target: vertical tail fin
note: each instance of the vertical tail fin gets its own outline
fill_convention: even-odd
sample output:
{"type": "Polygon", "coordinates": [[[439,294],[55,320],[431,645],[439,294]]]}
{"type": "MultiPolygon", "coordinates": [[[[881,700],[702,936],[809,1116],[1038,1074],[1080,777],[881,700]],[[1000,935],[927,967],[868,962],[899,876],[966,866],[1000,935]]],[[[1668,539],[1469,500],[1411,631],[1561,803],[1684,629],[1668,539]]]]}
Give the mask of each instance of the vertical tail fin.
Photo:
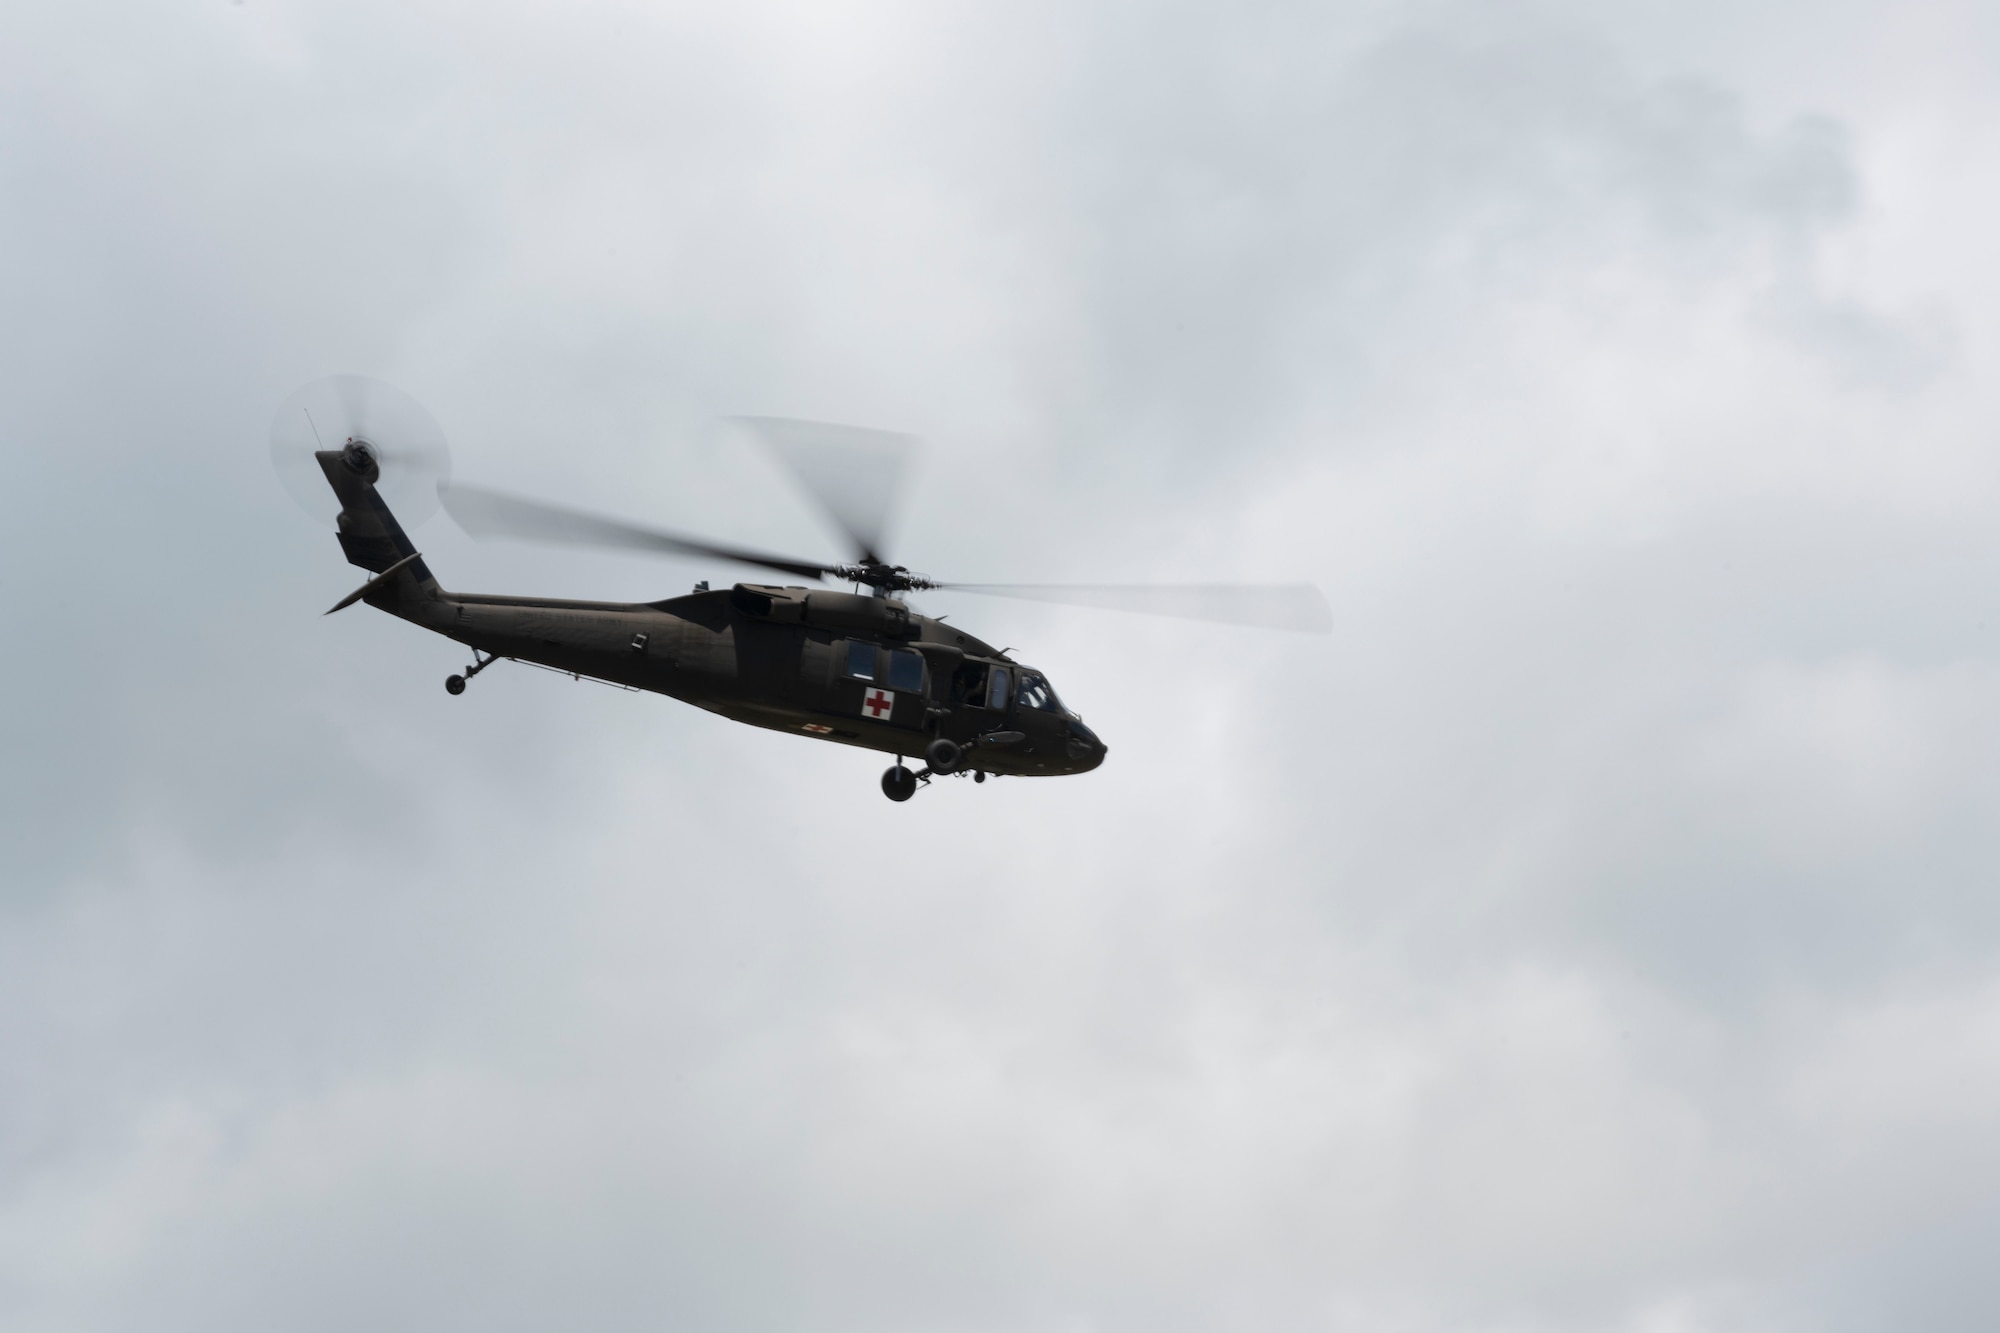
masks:
{"type": "Polygon", "coordinates": [[[408,537],[374,486],[381,472],[372,451],[365,443],[351,442],[344,449],[321,451],[314,455],[341,504],[337,537],[349,562],[376,575],[396,567],[394,580],[384,580],[383,594],[370,593],[369,602],[415,592],[428,598],[438,596],[438,585],[408,537]]]}

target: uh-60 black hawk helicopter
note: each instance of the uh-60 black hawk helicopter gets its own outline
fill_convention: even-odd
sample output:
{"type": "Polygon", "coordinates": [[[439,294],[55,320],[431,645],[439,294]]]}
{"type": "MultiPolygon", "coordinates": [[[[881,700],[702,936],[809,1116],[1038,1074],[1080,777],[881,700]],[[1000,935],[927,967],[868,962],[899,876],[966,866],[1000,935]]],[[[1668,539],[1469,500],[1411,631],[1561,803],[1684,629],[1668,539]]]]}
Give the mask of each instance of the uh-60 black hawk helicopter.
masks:
{"type": "Polygon", "coordinates": [[[898,594],[928,590],[961,591],[1315,632],[1332,627],[1326,603],[1310,585],[1008,585],[945,583],[912,573],[882,556],[883,533],[913,441],[904,436],[808,422],[743,417],[848,538],[854,558],[842,564],[800,560],[724,545],[451,482],[442,431],[417,402],[384,382],[336,375],[304,386],[289,398],[274,422],[271,452],[282,482],[310,511],[334,508],[338,540],[349,561],[375,575],[328,612],[363,602],[469,646],[475,662],[444,682],[453,696],[496,661],[511,660],[680,699],[737,721],[896,755],[880,784],[899,803],[936,775],[1052,776],[1090,771],[1103,763],[1108,747],[1056,694],[1046,675],[950,624],[914,612],[898,594]],[[452,593],[441,588],[390,507],[420,521],[438,500],[469,534],[723,559],[804,579],[846,582],[858,591],[745,583],[642,604],[452,593]],[[923,756],[924,770],[905,767],[904,756],[923,756]]]}

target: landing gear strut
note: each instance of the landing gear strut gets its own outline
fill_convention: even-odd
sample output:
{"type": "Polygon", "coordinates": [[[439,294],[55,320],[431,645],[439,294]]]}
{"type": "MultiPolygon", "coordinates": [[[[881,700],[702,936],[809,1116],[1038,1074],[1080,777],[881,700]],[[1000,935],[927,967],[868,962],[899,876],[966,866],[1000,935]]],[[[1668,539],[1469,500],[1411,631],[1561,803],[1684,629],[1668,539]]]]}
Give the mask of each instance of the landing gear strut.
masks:
{"type": "Polygon", "coordinates": [[[474,649],[475,665],[469,667],[463,675],[454,674],[446,678],[445,685],[448,693],[455,696],[463,693],[469,680],[491,665],[499,659],[497,654],[490,654],[483,659],[479,659],[479,650],[474,649]]]}

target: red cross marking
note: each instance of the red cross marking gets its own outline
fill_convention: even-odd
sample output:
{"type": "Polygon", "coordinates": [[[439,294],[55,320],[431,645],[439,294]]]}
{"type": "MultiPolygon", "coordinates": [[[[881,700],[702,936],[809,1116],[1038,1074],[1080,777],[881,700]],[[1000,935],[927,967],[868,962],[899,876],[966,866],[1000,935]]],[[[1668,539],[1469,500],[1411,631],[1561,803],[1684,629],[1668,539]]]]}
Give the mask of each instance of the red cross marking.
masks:
{"type": "Polygon", "coordinates": [[[864,694],[863,709],[873,718],[879,719],[893,707],[894,694],[879,688],[871,688],[864,694]]]}

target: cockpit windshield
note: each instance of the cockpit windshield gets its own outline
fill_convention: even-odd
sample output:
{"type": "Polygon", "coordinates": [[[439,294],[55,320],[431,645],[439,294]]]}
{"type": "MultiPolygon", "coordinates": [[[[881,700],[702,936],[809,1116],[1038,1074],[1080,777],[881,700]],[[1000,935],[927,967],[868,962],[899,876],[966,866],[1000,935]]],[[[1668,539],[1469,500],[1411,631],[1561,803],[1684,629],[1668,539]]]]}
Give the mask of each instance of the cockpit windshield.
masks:
{"type": "Polygon", "coordinates": [[[1017,697],[1018,705],[1052,713],[1061,714],[1067,712],[1044,677],[1034,673],[1022,672],[1017,697]]]}

